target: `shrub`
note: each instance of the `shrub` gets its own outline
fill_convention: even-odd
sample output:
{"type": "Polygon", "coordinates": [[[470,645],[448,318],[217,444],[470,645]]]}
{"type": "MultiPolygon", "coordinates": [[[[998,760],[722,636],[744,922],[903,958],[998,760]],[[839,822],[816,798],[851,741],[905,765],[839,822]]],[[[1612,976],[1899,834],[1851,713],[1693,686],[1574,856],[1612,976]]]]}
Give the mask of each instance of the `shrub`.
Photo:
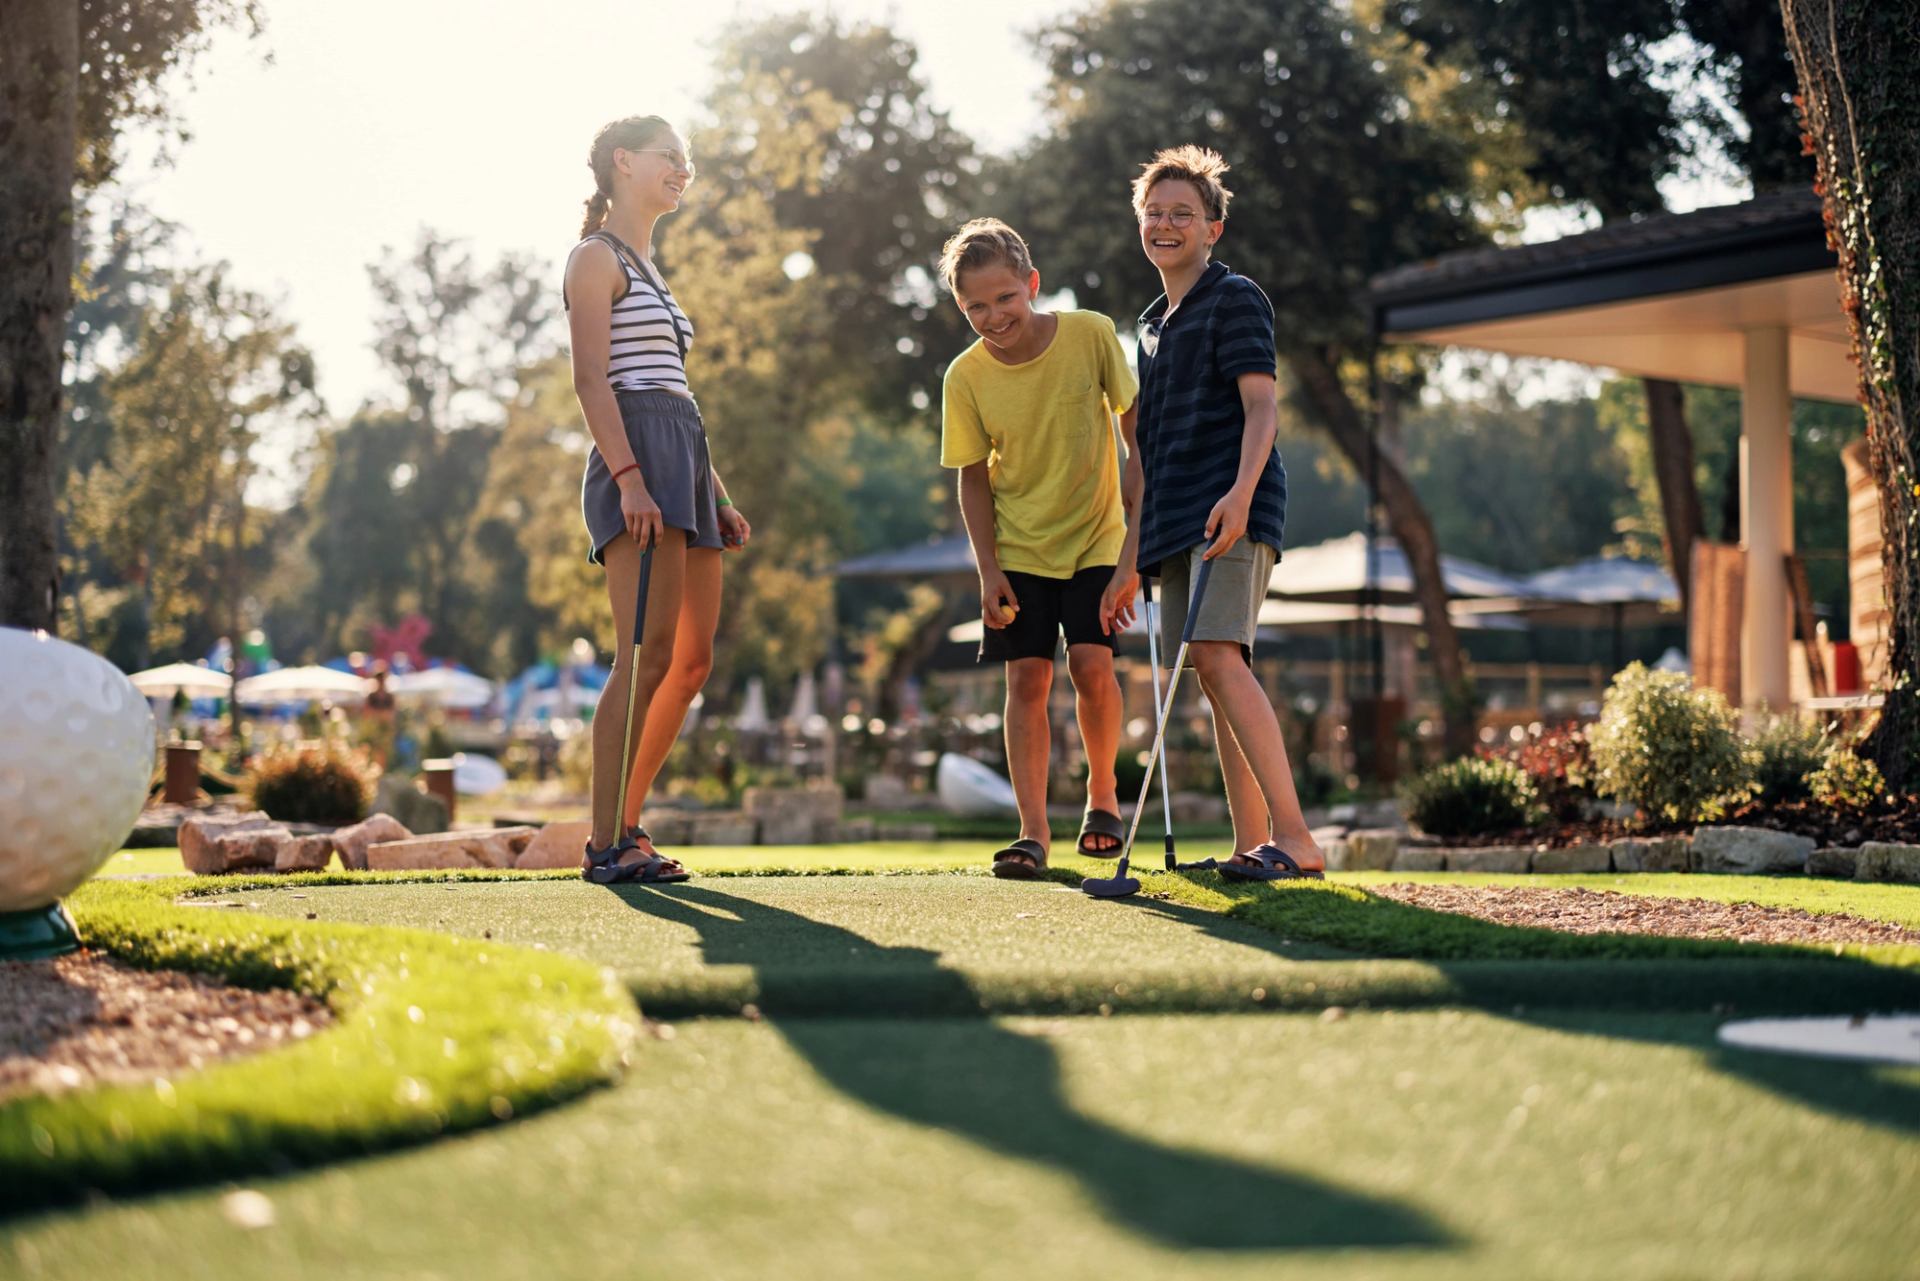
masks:
{"type": "Polygon", "coordinates": [[[1836,745],[1828,753],[1822,765],[1808,779],[1809,790],[1814,800],[1829,807],[1862,808],[1878,798],[1885,790],[1884,778],[1873,761],[1856,756],[1852,751],[1836,745]]]}
{"type": "Polygon", "coordinates": [[[248,788],[254,806],[281,822],[354,823],[365,817],[373,783],[373,768],[364,758],[332,745],[303,744],[294,749],[273,751],[256,759],[248,773],[248,788]]]}
{"type": "Polygon", "coordinates": [[[1561,822],[1577,822],[1585,817],[1588,803],[1594,799],[1591,751],[1585,734],[1576,726],[1559,726],[1533,734],[1515,745],[1499,749],[1483,749],[1482,755],[1516,764],[1531,780],[1540,806],[1554,819],[1561,822]]]}
{"type": "Polygon", "coordinates": [[[1827,761],[1828,745],[1821,731],[1813,725],[1790,718],[1782,718],[1774,722],[1752,741],[1756,753],[1754,778],[1756,799],[1769,805],[1805,801],[1811,794],[1809,779],[1827,761]]]}
{"type": "Polygon", "coordinates": [[[557,767],[560,779],[568,792],[578,795],[590,794],[592,786],[592,765],[593,751],[590,724],[562,742],[557,755],[557,767]]]}
{"type": "Polygon", "coordinates": [[[1685,675],[1651,670],[1636,662],[1619,673],[1605,697],[1601,719],[1588,733],[1598,793],[1634,804],[1648,817],[1686,824],[1719,817],[1729,807],[1752,793],[1755,752],[1738,733],[1738,715],[1717,691],[1694,689],[1685,675]]]}
{"type": "Polygon", "coordinates": [[[1467,757],[1436,766],[1419,775],[1405,790],[1409,818],[1425,832],[1442,837],[1491,833],[1529,826],[1537,816],[1534,784],[1519,766],[1509,761],[1482,757],[1467,757]]]}

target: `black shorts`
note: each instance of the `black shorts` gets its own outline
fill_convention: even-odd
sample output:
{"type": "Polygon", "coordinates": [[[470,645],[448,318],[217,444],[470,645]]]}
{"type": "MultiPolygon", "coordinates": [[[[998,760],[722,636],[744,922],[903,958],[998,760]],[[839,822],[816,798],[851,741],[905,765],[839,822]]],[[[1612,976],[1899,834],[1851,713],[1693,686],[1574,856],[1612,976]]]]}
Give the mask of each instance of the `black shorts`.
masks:
{"type": "Polygon", "coordinates": [[[1029,658],[1054,659],[1062,632],[1068,645],[1097,644],[1115,650],[1118,635],[1103,634],[1100,624],[1100,601],[1114,574],[1114,565],[1089,567],[1064,580],[1016,571],[1005,572],[1020,609],[1011,623],[1003,629],[984,628],[978,661],[1010,661],[1029,658]]]}

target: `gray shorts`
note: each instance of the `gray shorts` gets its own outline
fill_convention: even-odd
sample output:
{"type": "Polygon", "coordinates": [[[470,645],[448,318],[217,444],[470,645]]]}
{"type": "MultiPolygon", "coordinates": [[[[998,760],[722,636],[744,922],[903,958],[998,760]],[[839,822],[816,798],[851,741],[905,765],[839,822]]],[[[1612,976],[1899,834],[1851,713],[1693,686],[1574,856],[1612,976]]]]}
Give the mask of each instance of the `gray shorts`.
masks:
{"type": "MultiPolygon", "coordinates": [[[[708,443],[698,409],[691,399],[667,391],[616,391],[627,437],[650,495],[659,507],[666,527],[686,531],[688,548],[722,548],[708,443]]],[[[597,447],[590,451],[582,485],[582,511],[590,538],[589,560],[603,564],[603,548],[625,532],[618,487],[597,447]]]]}
{"type": "MultiPolygon", "coordinates": [[[[1278,555],[1273,548],[1244,537],[1215,561],[1192,633],[1192,640],[1237,642],[1250,660],[1255,639],[1259,612],[1278,555]]],[[[1170,663],[1178,648],[1189,610],[1191,589],[1206,543],[1160,561],[1157,594],[1163,661],[1170,663]]]]}

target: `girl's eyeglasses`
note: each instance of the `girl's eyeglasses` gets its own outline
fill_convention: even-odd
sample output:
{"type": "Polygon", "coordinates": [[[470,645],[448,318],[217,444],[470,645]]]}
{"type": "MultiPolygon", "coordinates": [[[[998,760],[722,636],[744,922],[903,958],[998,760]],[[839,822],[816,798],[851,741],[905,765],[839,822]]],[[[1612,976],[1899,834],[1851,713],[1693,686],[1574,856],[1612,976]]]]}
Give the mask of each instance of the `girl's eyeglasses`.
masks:
{"type": "Polygon", "coordinates": [[[691,179],[697,173],[694,162],[677,151],[669,149],[650,149],[632,149],[635,154],[656,154],[666,157],[674,167],[687,173],[691,179]]]}

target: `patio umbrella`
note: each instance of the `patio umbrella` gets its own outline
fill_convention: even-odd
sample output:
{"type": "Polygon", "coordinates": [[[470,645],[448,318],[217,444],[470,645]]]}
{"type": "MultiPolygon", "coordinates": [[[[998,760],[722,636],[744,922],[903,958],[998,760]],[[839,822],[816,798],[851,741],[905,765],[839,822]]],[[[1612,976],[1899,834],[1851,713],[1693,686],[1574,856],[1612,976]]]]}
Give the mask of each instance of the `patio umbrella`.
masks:
{"type": "Polygon", "coordinates": [[[133,673],[128,679],[147,698],[171,699],[177,692],[185,692],[189,698],[223,697],[229,694],[233,683],[230,676],[213,668],[189,663],[176,663],[133,673]]]}
{"type": "MultiPolygon", "coordinates": [[[[1287,552],[1273,570],[1267,592],[1284,599],[1342,603],[1360,603],[1371,585],[1381,604],[1415,604],[1413,572],[1403,551],[1393,539],[1376,538],[1369,564],[1366,535],[1359,533],[1287,552]]],[[[1528,595],[1524,581],[1476,562],[1444,554],[1440,558],[1443,582],[1449,598],[1502,598],[1528,595]]]]}
{"type": "MultiPolygon", "coordinates": [[[[1364,611],[1360,604],[1282,599],[1269,596],[1261,605],[1257,623],[1262,629],[1275,628],[1292,635],[1330,635],[1363,621],[1364,611]]],[[[1469,631],[1524,631],[1527,624],[1506,614],[1468,613],[1457,604],[1449,609],[1456,626],[1469,631]]],[[[1417,605],[1381,605],[1373,611],[1382,627],[1424,628],[1426,622],[1417,605]]],[[[977,617],[948,629],[947,639],[953,643],[979,644],[984,627],[977,617]]],[[[1144,610],[1137,610],[1134,622],[1126,630],[1126,635],[1145,636],[1144,610]]]]}
{"type": "Polygon", "coordinates": [[[259,706],[299,704],[320,700],[338,702],[360,702],[371,684],[363,678],[322,666],[303,666],[279,669],[240,681],[233,689],[234,700],[244,705],[259,706]]]}
{"type": "Polygon", "coordinates": [[[410,698],[435,703],[444,708],[463,710],[485,707],[494,701],[495,688],[492,682],[474,673],[447,666],[442,666],[394,677],[389,682],[389,688],[398,698],[410,698]]]}
{"type": "Polygon", "coordinates": [[[735,729],[744,732],[758,732],[766,730],[771,723],[767,709],[764,682],[760,677],[754,676],[748,680],[740,711],[735,715],[733,723],[735,729]]]}
{"type": "Polygon", "coordinates": [[[1680,594],[1669,572],[1657,565],[1616,557],[1599,557],[1530,575],[1522,580],[1523,593],[1512,599],[1475,600],[1462,606],[1469,611],[1492,611],[1523,616],[1537,625],[1580,627],[1608,627],[1611,631],[1614,670],[1624,665],[1624,632],[1627,627],[1643,627],[1676,620],[1680,594]]]}

